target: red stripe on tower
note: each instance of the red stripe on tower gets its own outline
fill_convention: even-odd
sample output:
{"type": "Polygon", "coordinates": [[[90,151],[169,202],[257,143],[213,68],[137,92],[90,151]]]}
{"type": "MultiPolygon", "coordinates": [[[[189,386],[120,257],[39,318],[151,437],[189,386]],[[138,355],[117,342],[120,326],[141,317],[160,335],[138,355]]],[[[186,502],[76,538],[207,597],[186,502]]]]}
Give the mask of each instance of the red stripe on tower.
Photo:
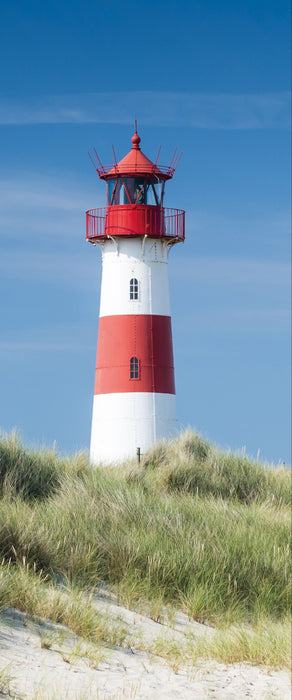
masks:
{"type": "Polygon", "coordinates": [[[96,365],[95,384],[95,394],[117,393],[124,392],[153,392],[175,394],[174,370],[171,323],[171,318],[166,316],[142,315],[122,315],[120,316],[109,316],[100,318],[96,365]]]}

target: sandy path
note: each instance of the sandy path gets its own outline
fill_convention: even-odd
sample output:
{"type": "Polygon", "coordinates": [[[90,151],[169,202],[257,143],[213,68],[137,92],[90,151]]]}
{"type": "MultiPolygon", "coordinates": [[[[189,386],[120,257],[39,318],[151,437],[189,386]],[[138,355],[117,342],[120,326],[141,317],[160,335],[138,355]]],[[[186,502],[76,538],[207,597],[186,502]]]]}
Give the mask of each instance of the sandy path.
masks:
{"type": "MultiPolygon", "coordinates": [[[[86,700],[91,698],[124,700],[133,698],[154,700],[177,698],[188,700],[195,698],[248,698],[290,700],[290,686],[288,673],[284,671],[272,672],[245,664],[226,665],[215,663],[199,663],[191,669],[181,669],[176,673],[160,659],[152,658],[144,651],[119,649],[106,650],[106,658],[100,661],[92,657],[89,645],[84,644],[60,625],[31,621],[28,616],[15,610],[5,609],[0,613],[0,666],[11,679],[9,683],[2,685],[1,698],[7,697],[8,688],[11,697],[24,698],[35,698],[38,690],[40,698],[64,700],[86,700]],[[41,644],[49,640],[53,642],[51,648],[42,648],[41,644]],[[77,644],[78,656],[73,654],[77,644]]],[[[137,638],[152,639],[160,635],[163,626],[165,634],[174,636],[177,642],[191,625],[192,630],[199,634],[208,633],[208,629],[197,623],[189,623],[185,615],[178,614],[172,630],[99,596],[94,601],[97,608],[106,610],[113,619],[122,619],[132,633],[137,633],[137,638]]]]}

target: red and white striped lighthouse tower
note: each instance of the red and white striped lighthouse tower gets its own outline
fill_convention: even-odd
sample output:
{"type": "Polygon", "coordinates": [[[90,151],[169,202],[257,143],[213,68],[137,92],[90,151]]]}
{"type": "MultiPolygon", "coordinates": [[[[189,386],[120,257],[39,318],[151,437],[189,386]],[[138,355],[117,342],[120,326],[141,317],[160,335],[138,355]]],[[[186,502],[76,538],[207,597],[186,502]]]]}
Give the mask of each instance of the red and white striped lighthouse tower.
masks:
{"type": "Polygon", "coordinates": [[[184,240],[184,211],[164,208],[163,203],[166,181],[172,178],[178,159],[175,155],[167,168],[150,161],[142,152],[136,126],[131,150],[121,161],[110,166],[103,166],[95,151],[96,161],[95,167],[100,178],[107,182],[107,207],[88,211],[86,215],[86,239],[102,248],[102,278],[90,454],[92,463],[118,461],[135,455],[138,447],[143,454],[156,441],[173,435],[176,430],[175,384],[168,282],[168,255],[173,244],[184,240]]]}

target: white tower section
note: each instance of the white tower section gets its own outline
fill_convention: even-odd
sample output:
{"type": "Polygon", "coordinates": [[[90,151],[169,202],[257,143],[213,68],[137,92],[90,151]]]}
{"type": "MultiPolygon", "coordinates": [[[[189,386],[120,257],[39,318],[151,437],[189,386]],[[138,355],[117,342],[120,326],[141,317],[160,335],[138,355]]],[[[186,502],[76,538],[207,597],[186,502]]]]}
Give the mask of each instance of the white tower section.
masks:
{"type": "MultiPolygon", "coordinates": [[[[169,245],[164,240],[142,239],[106,240],[102,246],[102,274],[100,308],[100,317],[132,316],[141,315],[170,317],[168,270],[168,261],[169,245]],[[134,278],[138,283],[137,298],[129,298],[137,294],[130,294],[130,282],[134,278]]],[[[139,446],[143,455],[155,441],[175,435],[177,427],[175,394],[144,391],[135,392],[119,392],[95,394],[93,404],[90,458],[93,463],[119,461],[133,456],[139,446]]]]}

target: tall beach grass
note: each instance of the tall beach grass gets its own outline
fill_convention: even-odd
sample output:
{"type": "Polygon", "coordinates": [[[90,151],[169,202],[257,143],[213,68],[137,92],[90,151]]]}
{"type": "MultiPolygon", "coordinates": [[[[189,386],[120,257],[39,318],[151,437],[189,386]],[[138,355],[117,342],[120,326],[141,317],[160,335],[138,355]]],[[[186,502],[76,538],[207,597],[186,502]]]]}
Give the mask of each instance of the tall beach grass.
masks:
{"type": "MultiPolygon", "coordinates": [[[[166,606],[180,608],[196,620],[223,628],[227,625],[250,625],[258,628],[264,624],[285,626],[287,638],[287,618],[291,605],[291,474],[283,468],[269,468],[242,455],[222,452],[192,432],[188,431],[168,444],[158,444],[144,456],[139,465],[131,461],[119,467],[93,468],[84,454],[62,459],[53,452],[26,450],[15,435],[1,438],[0,445],[0,553],[3,572],[19,572],[24,562],[32,578],[47,577],[41,584],[45,590],[64,582],[87,595],[102,582],[107,584],[126,605],[148,611],[157,620],[166,606]]],[[[0,604],[14,604],[7,587],[0,597],[0,604]]],[[[49,614],[44,603],[43,616],[49,614]]],[[[43,614],[38,602],[37,614],[43,614]]],[[[26,609],[24,597],[20,608],[26,609]]],[[[15,606],[20,604],[15,593],[15,606]]],[[[26,606],[31,613],[34,605],[26,606]]]]}

